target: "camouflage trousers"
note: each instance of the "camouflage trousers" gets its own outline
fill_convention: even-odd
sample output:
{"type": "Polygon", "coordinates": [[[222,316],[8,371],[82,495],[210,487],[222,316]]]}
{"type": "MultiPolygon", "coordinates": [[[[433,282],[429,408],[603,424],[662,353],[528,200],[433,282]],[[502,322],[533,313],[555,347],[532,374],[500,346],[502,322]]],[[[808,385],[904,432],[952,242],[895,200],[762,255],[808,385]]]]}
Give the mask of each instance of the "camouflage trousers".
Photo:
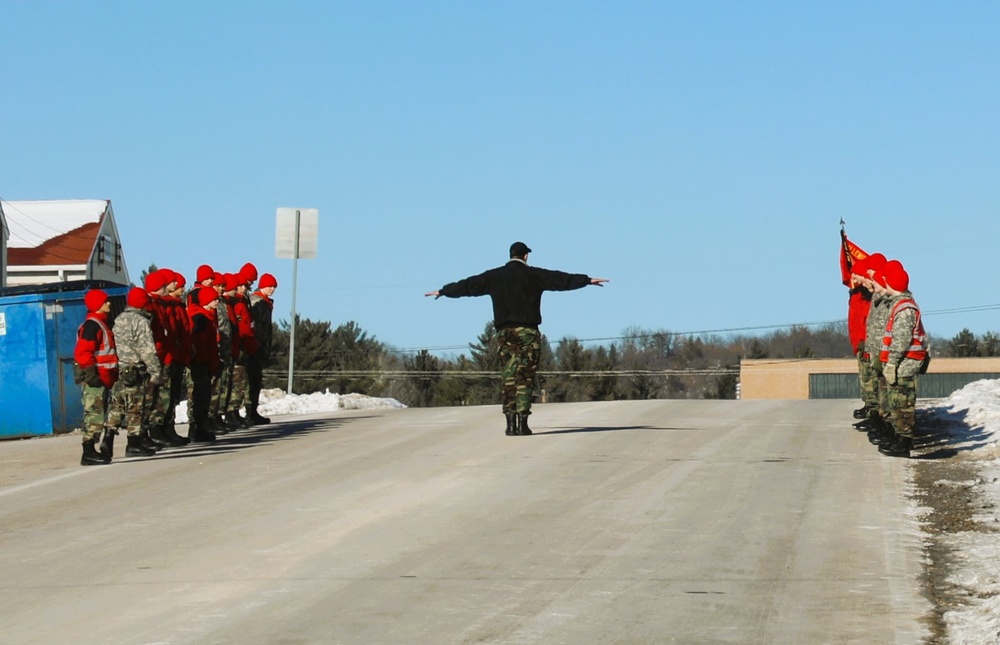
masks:
{"type": "Polygon", "coordinates": [[[149,375],[145,375],[138,383],[131,385],[126,385],[122,379],[116,382],[111,392],[110,410],[108,416],[110,425],[116,428],[121,427],[124,422],[129,436],[137,436],[148,417],[147,395],[149,375]]]}
{"type": "Polygon", "coordinates": [[[174,411],[171,402],[170,386],[169,382],[159,385],[152,385],[147,380],[146,395],[148,402],[148,421],[151,426],[162,426],[173,421],[174,411]]]}
{"type": "Polygon", "coordinates": [[[228,409],[228,404],[229,392],[232,380],[232,375],[233,363],[223,363],[220,367],[219,373],[212,378],[212,390],[209,408],[209,416],[214,417],[224,414],[228,409]]]}
{"type": "Polygon", "coordinates": [[[108,389],[102,386],[95,387],[83,383],[82,388],[83,420],[82,434],[84,442],[93,439],[99,439],[104,429],[107,419],[107,413],[109,393],[108,389]]]}
{"type": "Polygon", "coordinates": [[[243,407],[245,402],[248,398],[248,391],[249,383],[247,370],[245,365],[237,363],[233,366],[232,375],[232,380],[228,404],[226,408],[227,412],[237,412],[243,407]]]}
{"type": "Polygon", "coordinates": [[[538,329],[525,327],[498,329],[499,354],[503,384],[502,408],[505,414],[514,413],[530,414],[530,410],[534,393],[535,379],[541,348],[541,335],[538,329]]]}
{"type": "Polygon", "coordinates": [[[864,352],[858,352],[858,359],[859,381],[860,386],[861,396],[866,412],[869,416],[878,410],[878,376],[869,359],[865,357],[864,352]]]}
{"type": "Polygon", "coordinates": [[[897,434],[912,438],[916,422],[915,406],[916,402],[916,377],[897,377],[897,382],[888,386],[886,395],[888,410],[888,418],[897,434]]]}

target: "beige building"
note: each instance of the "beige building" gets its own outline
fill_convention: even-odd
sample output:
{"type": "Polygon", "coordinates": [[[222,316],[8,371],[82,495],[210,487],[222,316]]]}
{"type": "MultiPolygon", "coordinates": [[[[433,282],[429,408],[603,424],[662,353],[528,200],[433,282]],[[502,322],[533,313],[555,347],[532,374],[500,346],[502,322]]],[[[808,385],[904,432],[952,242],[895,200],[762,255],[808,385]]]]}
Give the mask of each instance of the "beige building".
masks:
{"type": "MultiPolygon", "coordinates": [[[[860,395],[857,364],[855,358],[845,359],[772,359],[742,360],[740,368],[740,399],[799,399],[822,398],[854,398],[860,395]]],[[[932,358],[927,374],[921,376],[918,385],[918,395],[922,398],[943,398],[972,381],[988,378],[1000,378],[1000,358],[932,358]]]]}

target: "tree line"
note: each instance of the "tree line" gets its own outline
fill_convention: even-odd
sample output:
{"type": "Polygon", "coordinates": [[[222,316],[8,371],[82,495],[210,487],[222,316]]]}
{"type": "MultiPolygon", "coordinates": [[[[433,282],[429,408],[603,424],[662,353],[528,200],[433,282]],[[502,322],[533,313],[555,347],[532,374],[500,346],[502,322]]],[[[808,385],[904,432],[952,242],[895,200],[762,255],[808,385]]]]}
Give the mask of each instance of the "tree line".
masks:
{"type": "MultiPolygon", "coordinates": [[[[740,360],[744,359],[843,358],[852,356],[845,322],[815,327],[795,326],[759,335],[690,335],[628,327],[614,343],[595,345],[570,337],[553,342],[543,335],[538,394],[546,402],[564,402],[651,399],[736,399],[740,360]]],[[[394,398],[411,407],[495,404],[500,403],[500,383],[496,333],[490,321],[464,354],[452,357],[438,357],[426,350],[401,352],[371,336],[353,320],[335,327],[329,322],[300,319],[295,333],[294,392],[303,393],[328,391],[341,394],[353,393],[394,398]]],[[[932,354],[943,357],[1000,356],[1000,336],[990,331],[979,338],[966,328],[949,341],[937,342],[932,338],[932,354]]],[[[272,359],[265,372],[265,386],[286,389],[290,325],[287,320],[276,323],[272,359]]]]}

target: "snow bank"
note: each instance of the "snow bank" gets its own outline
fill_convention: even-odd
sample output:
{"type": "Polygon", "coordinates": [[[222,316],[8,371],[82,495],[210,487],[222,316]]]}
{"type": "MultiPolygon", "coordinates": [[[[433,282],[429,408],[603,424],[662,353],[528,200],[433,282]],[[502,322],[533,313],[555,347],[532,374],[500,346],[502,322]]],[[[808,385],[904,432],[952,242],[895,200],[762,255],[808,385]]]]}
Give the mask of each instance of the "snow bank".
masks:
{"type": "MultiPolygon", "coordinates": [[[[343,410],[406,408],[407,407],[395,399],[371,397],[358,394],[339,395],[329,392],[297,395],[287,394],[280,388],[262,390],[260,400],[259,413],[264,416],[274,416],[321,413],[327,412],[332,413],[343,410]]],[[[181,424],[188,422],[187,402],[182,402],[176,409],[175,421],[181,424]]]]}

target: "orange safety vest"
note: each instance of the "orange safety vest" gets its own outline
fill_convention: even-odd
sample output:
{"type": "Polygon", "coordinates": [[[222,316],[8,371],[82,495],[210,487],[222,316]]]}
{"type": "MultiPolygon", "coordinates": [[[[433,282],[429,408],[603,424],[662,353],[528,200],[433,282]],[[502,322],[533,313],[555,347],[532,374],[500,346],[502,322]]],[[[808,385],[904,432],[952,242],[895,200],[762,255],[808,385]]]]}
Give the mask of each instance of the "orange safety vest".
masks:
{"type": "MultiPolygon", "coordinates": [[[[118,374],[119,365],[114,337],[109,328],[103,320],[94,316],[87,316],[86,320],[91,320],[98,324],[102,331],[102,338],[100,346],[95,350],[94,355],[98,371],[109,373],[116,378],[118,374]]],[[[78,339],[81,337],[83,326],[82,324],[78,330],[78,339]]]]}
{"type": "Polygon", "coordinates": [[[893,337],[893,331],[894,319],[899,312],[905,309],[914,309],[917,313],[917,317],[909,346],[903,356],[921,362],[927,358],[927,345],[926,334],[923,327],[919,308],[912,298],[902,300],[895,305],[888,319],[879,360],[883,363],[887,363],[889,358],[889,352],[893,337]]]}

